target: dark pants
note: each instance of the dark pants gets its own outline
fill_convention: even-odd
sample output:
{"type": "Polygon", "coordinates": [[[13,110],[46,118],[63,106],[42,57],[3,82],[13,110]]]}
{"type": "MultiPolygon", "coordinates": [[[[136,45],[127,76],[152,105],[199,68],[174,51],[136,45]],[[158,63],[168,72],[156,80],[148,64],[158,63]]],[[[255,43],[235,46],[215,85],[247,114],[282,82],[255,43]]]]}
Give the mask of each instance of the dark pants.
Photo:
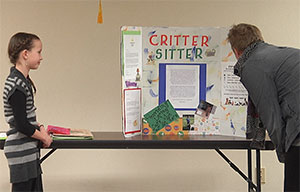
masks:
{"type": "Polygon", "coordinates": [[[300,178],[299,174],[300,170],[300,146],[292,146],[287,153],[286,157],[285,158],[285,170],[284,187],[284,191],[287,192],[300,192],[300,178]]]}
{"type": "Polygon", "coordinates": [[[42,179],[40,174],[37,178],[34,178],[29,180],[25,182],[15,183],[12,184],[12,192],[43,192],[42,179]]]}

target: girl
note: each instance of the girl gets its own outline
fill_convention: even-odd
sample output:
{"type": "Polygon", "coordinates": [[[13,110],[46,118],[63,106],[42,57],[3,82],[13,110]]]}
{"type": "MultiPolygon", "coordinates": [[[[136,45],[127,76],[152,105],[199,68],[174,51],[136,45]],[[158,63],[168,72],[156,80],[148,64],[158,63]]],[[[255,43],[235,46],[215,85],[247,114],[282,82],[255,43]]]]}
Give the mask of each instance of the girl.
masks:
{"type": "Polygon", "coordinates": [[[8,54],[10,61],[14,66],[11,68],[10,73],[5,82],[3,95],[4,107],[4,113],[6,121],[9,125],[9,129],[7,133],[7,138],[4,147],[4,152],[9,164],[10,174],[10,181],[12,184],[12,191],[43,191],[41,176],[42,171],[41,170],[39,159],[40,154],[38,146],[38,141],[42,142],[44,147],[49,147],[53,140],[45,130],[43,125],[40,125],[36,120],[33,92],[32,86],[35,94],[36,89],[33,83],[29,77],[29,70],[38,68],[42,59],[41,53],[42,49],[42,43],[37,35],[26,33],[17,33],[11,37],[8,47],[8,54]]]}

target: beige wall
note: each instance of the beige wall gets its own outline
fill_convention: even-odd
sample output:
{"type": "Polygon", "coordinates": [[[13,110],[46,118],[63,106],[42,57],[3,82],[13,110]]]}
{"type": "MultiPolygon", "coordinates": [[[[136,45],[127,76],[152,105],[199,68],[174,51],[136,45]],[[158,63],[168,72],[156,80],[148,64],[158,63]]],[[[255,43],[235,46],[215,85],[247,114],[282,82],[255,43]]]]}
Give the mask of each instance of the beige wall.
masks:
{"type": "MultiPolygon", "coordinates": [[[[255,24],[262,30],[265,40],[273,44],[291,46],[300,48],[300,0],[190,0],[141,1],[135,0],[102,0],[104,24],[97,24],[98,0],[64,0],[1,0],[0,9],[0,80],[2,90],[4,80],[8,73],[10,65],[6,54],[7,44],[10,36],[19,31],[33,32],[39,35],[43,43],[43,55],[44,59],[38,71],[32,71],[31,75],[38,89],[36,100],[38,119],[41,123],[89,129],[93,131],[121,131],[120,74],[120,25],[153,26],[228,26],[242,22],[255,24]]],[[[235,192],[246,191],[247,183],[235,172],[212,150],[59,150],[43,163],[45,192],[58,191],[71,192],[82,191],[151,191],[188,192],[192,191],[227,192],[235,192]]],[[[262,153],[262,167],[266,168],[266,184],[262,185],[263,191],[268,192],[282,191],[283,183],[283,166],[278,162],[274,151],[262,153]]],[[[0,150],[0,191],[10,191],[8,167],[4,154],[0,150]]],[[[246,174],[247,170],[245,151],[228,151],[224,151],[246,174]]],[[[3,109],[1,104],[0,115],[0,130],[8,129],[3,117],[3,109]]]]}

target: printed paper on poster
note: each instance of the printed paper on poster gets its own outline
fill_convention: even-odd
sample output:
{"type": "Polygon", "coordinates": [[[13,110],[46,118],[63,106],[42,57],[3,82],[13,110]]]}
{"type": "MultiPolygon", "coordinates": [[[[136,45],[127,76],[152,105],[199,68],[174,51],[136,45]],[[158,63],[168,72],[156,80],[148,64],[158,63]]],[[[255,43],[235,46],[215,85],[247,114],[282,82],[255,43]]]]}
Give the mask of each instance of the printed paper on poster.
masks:
{"type": "Polygon", "coordinates": [[[243,106],[247,105],[248,95],[248,93],[240,81],[240,77],[234,75],[234,67],[235,63],[233,62],[222,62],[222,102],[224,105],[239,106],[243,106]]]}
{"type": "Polygon", "coordinates": [[[126,80],[135,81],[138,72],[142,71],[142,39],[141,35],[134,35],[126,34],[128,35],[124,35],[123,44],[124,42],[124,79],[126,80]]]}
{"type": "Polygon", "coordinates": [[[124,92],[124,113],[125,117],[124,118],[124,122],[125,134],[129,133],[133,133],[138,132],[141,130],[141,89],[139,88],[135,88],[137,89],[125,89],[124,92]]]}
{"type": "Polygon", "coordinates": [[[196,108],[196,107],[199,103],[199,66],[195,65],[167,65],[166,70],[166,98],[169,99],[175,108],[196,108]]]}

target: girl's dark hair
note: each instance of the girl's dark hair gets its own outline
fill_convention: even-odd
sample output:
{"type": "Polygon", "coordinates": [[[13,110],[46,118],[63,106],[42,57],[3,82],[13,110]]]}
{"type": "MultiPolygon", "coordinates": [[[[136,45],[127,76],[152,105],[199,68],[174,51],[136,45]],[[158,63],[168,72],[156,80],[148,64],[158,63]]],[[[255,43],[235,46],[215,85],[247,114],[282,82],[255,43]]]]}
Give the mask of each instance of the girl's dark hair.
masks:
{"type": "Polygon", "coordinates": [[[11,63],[15,65],[19,57],[19,54],[24,50],[31,50],[33,47],[33,40],[40,40],[40,39],[37,35],[23,32],[19,32],[12,36],[8,45],[8,55],[11,63]]]}
{"type": "MultiPolygon", "coordinates": [[[[14,34],[11,38],[8,45],[8,54],[10,61],[13,65],[16,65],[16,63],[19,58],[20,53],[24,50],[28,50],[30,51],[33,47],[33,41],[36,40],[40,40],[40,39],[37,35],[23,32],[19,32],[19,33],[14,34]]],[[[33,82],[28,75],[28,79],[31,83],[35,92],[36,92],[36,88],[33,82]]]]}

